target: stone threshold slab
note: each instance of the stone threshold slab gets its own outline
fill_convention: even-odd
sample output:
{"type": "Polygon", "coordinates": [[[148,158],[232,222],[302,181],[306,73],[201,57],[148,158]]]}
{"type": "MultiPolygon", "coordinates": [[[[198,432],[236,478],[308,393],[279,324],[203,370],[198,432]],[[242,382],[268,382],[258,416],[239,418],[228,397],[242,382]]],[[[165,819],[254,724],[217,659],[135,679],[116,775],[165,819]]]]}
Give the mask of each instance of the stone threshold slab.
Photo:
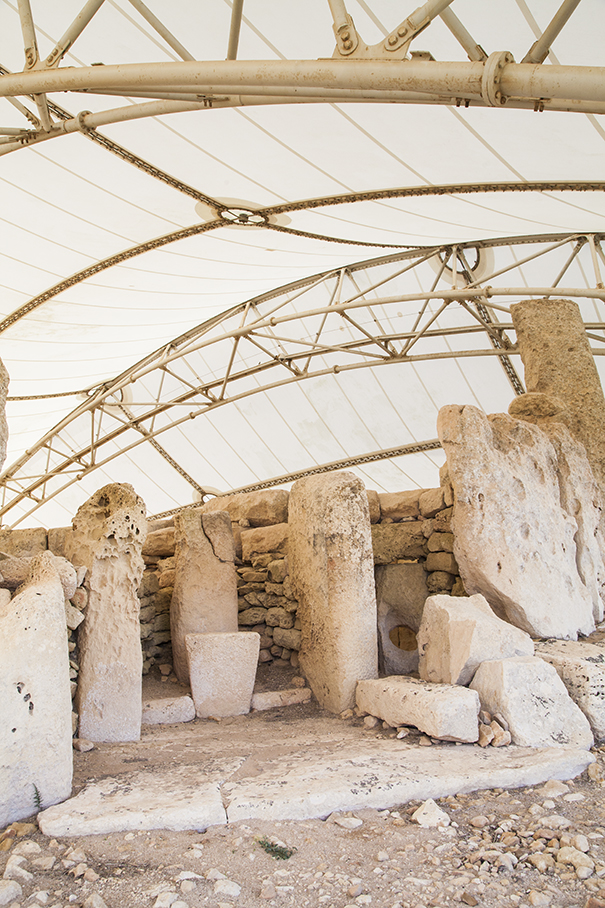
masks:
{"type": "Polygon", "coordinates": [[[194,764],[157,772],[135,772],[88,784],[78,795],[41,812],[37,818],[43,834],[50,836],[82,835],[158,829],[203,831],[209,826],[250,819],[293,820],[324,817],[333,812],[366,808],[391,809],[414,799],[422,800],[490,788],[513,788],[536,785],[552,779],[566,780],[577,776],[596,759],[588,751],[575,748],[531,748],[513,747],[480,749],[471,745],[419,747],[398,742],[373,739],[349,744],[332,753],[315,754],[310,750],[271,761],[246,779],[246,756],[230,761],[211,773],[194,764]]]}

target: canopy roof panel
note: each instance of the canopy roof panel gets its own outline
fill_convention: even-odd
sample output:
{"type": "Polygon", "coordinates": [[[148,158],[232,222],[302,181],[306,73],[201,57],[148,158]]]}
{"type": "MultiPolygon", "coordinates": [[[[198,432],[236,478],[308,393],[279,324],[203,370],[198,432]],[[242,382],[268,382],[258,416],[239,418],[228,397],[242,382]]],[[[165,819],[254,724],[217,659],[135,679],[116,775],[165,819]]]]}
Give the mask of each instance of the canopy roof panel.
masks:
{"type": "Polygon", "coordinates": [[[0,354],[11,375],[8,457],[3,478],[2,519],[9,524],[64,524],[91,492],[106,481],[132,481],[153,514],[169,511],[213,490],[282,482],[319,465],[350,464],[368,484],[381,489],[434,484],[442,455],[435,442],[435,415],[443,403],[471,402],[489,411],[504,409],[524,386],[507,307],[517,299],[551,290],[579,301],[597,353],[602,345],[605,115],[604,7],[596,0],[430,1],[418,9],[384,0],[309,0],[300,10],[269,0],[241,3],[137,0],[64,0],[54,3],[0,0],[0,258],[0,354]]]}

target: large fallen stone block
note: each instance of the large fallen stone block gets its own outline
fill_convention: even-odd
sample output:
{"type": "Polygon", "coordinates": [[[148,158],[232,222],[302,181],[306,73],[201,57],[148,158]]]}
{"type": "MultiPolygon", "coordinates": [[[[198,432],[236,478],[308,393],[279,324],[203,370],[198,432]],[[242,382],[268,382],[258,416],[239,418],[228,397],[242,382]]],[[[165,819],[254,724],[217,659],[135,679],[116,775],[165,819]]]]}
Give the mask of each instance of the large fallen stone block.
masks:
{"type": "Polygon", "coordinates": [[[0,828],[49,806],[67,798],[71,795],[72,759],[71,697],[69,675],[69,659],[66,633],[63,590],[50,553],[43,553],[33,560],[26,585],[12,600],[0,602],[0,679],[2,727],[0,733],[0,828]]]}
{"type": "Polygon", "coordinates": [[[439,595],[429,597],[425,603],[422,622],[418,635],[419,665],[420,676],[423,680],[468,686],[481,662],[518,656],[533,656],[534,646],[532,639],[525,632],[498,618],[494,613],[482,595],[477,594],[468,598],[439,595]]]}
{"type": "Polygon", "coordinates": [[[189,662],[191,688],[197,716],[204,719],[210,716],[223,717],[247,714],[250,710],[260,646],[260,635],[254,632],[187,634],[185,638],[189,662]]]}
{"type": "Polygon", "coordinates": [[[176,540],[175,561],[175,577],[170,614],[174,671],[181,683],[189,683],[189,664],[185,639],[187,634],[222,633],[236,632],[238,627],[237,580],[234,562],[234,551],[230,518],[227,512],[201,514],[199,510],[189,510],[178,514],[175,519],[176,540]]]}
{"type": "MultiPolygon", "coordinates": [[[[532,424],[499,413],[488,418],[474,406],[448,406],[439,411],[438,432],[446,453],[455,495],[453,526],[455,540],[454,551],[465,588],[469,594],[481,593],[500,617],[536,636],[577,639],[578,633],[587,634],[593,631],[594,585],[587,586],[578,568],[583,559],[585,533],[579,536],[577,514],[567,509],[570,502],[579,500],[573,491],[562,495],[560,486],[571,479],[560,467],[557,450],[545,433],[532,424]]],[[[580,446],[576,445],[576,458],[583,458],[580,446]]],[[[598,553],[591,553],[593,565],[597,565],[598,553]]],[[[587,513],[583,518],[589,526],[590,519],[587,513]]],[[[565,447],[576,444],[569,438],[565,447]]]]}
{"type": "Polygon", "coordinates": [[[597,741],[605,740],[605,648],[587,642],[565,641],[556,642],[539,642],[536,647],[536,655],[553,665],[571,697],[587,718],[597,741]]]}
{"type": "Polygon", "coordinates": [[[470,686],[478,692],[483,708],[493,715],[498,713],[507,721],[513,744],[536,747],[549,746],[568,746],[590,748],[594,742],[588,720],[569,696],[554,667],[537,657],[517,657],[509,659],[484,662],[478,669],[470,686]]]}
{"type": "Polygon", "coordinates": [[[388,675],[410,673],[418,668],[418,652],[416,636],[420,626],[425,602],[429,594],[427,583],[427,575],[421,563],[400,563],[378,566],[375,571],[378,624],[379,657],[381,673],[388,675]]]}
{"type": "Polygon", "coordinates": [[[371,534],[374,564],[389,564],[401,559],[416,559],[424,556],[426,539],[423,532],[421,522],[417,521],[386,524],[376,524],[371,526],[371,534]]]}
{"type": "Polygon", "coordinates": [[[319,703],[328,710],[338,713],[354,705],[356,682],[361,679],[377,677],[377,617],[368,500],[362,483],[353,473],[335,473],[304,478],[294,484],[290,494],[289,553],[290,575],[294,591],[299,603],[298,614],[301,624],[300,664],[319,703]]]}
{"type": "Polygon", "coordinates": [[[473,691],[456,685],[434,684],[402,676],[394,676],[380,679],[359,681],[356,693],[357,706],[365,712],[383,719],[392,726],[412,725],[429,735],[445,740],[472,743],[478,741],[479,731],[478,715],[480,708],[479,696],[473,691]]]}
{"type": "Polygon", "coordinates": [[[144,503],[129,484],[110,484],[97,491],[78,511],[73,521],[74,532],[68,543],[69,560],[87,568],[85,586],[89,594],[85,620],[79,631],[79,671],[76,707],[79,714],[79,736],[95,742],[137,741],[140,737],[142,701],[142,656],[140,638],[139,603],[137,592],[144,566],[141,551],[148,530],[144,503]]]}
{"type": "Polygon", "coordinates": [[[229,513],[230,519],[234,522],[246,519],[251,527],[263,527],[277,524],[288,523],[288,506],[289,492],[282,489],[268,489],[253,492],[232,494],[213,498],[202,506],[202,512],[219,511],[225,510],[229,513]]]}

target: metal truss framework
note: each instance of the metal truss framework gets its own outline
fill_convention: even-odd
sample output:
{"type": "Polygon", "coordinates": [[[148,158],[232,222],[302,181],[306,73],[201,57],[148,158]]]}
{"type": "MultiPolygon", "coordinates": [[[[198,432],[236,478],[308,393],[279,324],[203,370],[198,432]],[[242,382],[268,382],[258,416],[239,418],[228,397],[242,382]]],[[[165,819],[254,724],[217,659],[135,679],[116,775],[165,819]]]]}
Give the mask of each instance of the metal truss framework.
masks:
{"type": "Polygon", "coordinates": [[[0,83],[0,97],[7,97],[29,122],[26,128],[0,127],[0,154],[6,154],[29,145],[74,132],[85,133],[111,123],[178,112],[265,104],[346,102],[431,104],[601,113],[605,113],[605,68],[596,66],[543,65],[554,42],[581,0],[564,0],[556,14],[518,64],[509,51],[496,48],[488,55],[453,11],[453,0],[429,0],[397,23],[383,41],[370,46],[362,40],[343,0],[328,0],[333,23],[335,46],[332,60],[240,61],[236,59],[242,16],[242,0],[234,1],[229,35],[224,36],[228,59],[215,62],[198,61],[141,0],[129,1],[180,62],[60,67],[61,61],[90,23],[105,0],[89,0],[45,59],[40,56],[30,0],[18,0],[25,59],[24,71],[10,74],[4,68],[0,83]],[[469,58],[464,62],[443,62],[435,60],[430,52],[412,50],[415,39],[439,16],[469,58]],[[142,100],[96,113],[84,110],[75,115],[63,116],[48,98],[48,94],[66,91],[142,100]]]}
{"type": "MultiPolygon", "coordinates": [[[[112,380],[82,393],[81,403],[2,474],[1,517],[17,507],[15,525],[89,474],[148,442],[203,496],[210,494],[185,472],[168,449],[172,432],[198,418],[210,417],[214,411],[295,384],[360,369],[377,369],[388,364],[403,369],[419,362],[496,356],[516,394],[524,390],[513,361],[516,350],[507,302],[530,298],[561,297],[593,302],[595,314],[586,323],[595,356],[605,355],[605,322],[599,315],[600,303],[605,303],[603,233],[519,237],[416,248],[315,275],[251,299],[207,321],[166,344],[112,380]],[[550,282],[534,287],[526,280],[533,272],[552,275],[550,282]],[[567,286],[565,276],[575,278],[577,286],[567,286]],[[513,274],[520,279],[520,285],[510,284],[513,274]]],[[[305,474],[436,447],[435,439],[393,449],[372,452],[269,479],[246,489],[284,483],[305,474]]]]}

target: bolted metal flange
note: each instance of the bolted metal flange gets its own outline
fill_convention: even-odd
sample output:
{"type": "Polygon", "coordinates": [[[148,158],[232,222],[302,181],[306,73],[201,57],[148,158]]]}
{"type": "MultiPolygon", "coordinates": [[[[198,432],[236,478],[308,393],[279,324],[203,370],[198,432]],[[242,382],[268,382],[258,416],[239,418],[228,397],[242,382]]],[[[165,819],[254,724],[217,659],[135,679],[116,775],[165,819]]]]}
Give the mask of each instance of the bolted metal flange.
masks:
{"type": "Polygon", "coordinates": [[[481,86],[481,92],[484,103],[488,106],[497,107],[503,106],[506,102],[507,98],[503,95],[500,89],[500,84],[503,72],[507,64],[515,62],[512,53],[505,51],[499,51],[491,54],[485,62],[481,86]]]}

